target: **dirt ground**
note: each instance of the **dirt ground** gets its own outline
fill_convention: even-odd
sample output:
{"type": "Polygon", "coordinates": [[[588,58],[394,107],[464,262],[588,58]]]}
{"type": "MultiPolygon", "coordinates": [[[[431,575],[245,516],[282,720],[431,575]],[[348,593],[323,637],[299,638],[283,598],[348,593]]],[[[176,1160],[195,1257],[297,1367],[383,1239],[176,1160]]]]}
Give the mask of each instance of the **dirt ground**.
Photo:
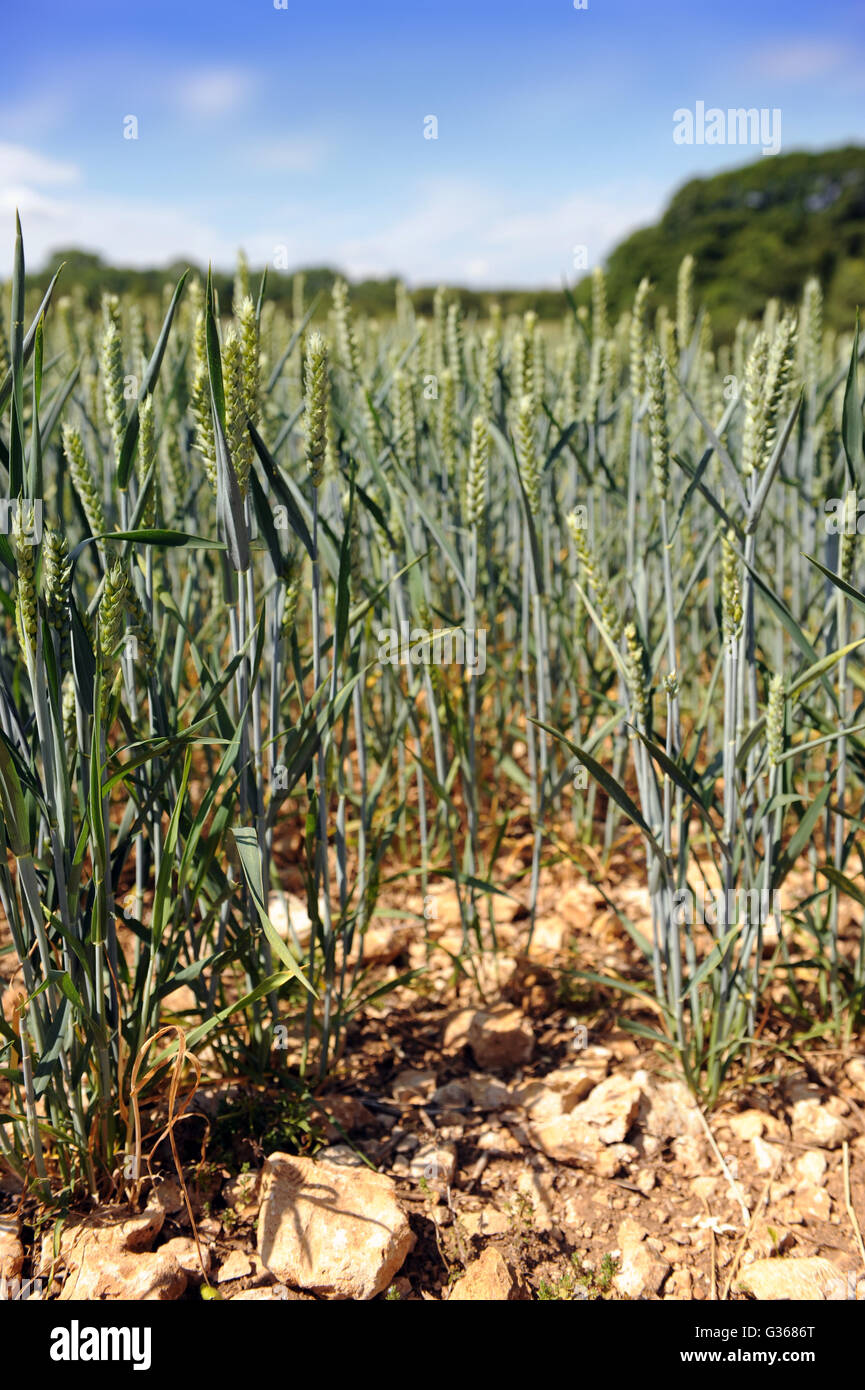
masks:
{"type": "MultiPolygon", "coordinates": [[[[752,1056],[736,1063],[716,1108],[702,1111],[654,1044],[622,1027],[628,1020],[659,1026],[644,1004],[582,979],[579,971],[639,979],[645,969],[620,917],[640,925],[649,909],[639,879],[627,872],[627,855],[613,856],[604,895],[564,864],[545,870],[531,945],[522,884],[528,844],[515,843],[503,868],[514,895],[495,900],[497,951],[480,955],[475,979],[454,964],[462,940],[455,894],[446,880],[431,885],[426,903],[411,884],[385,891],[365,949],[364,992],[424,967],[355,1016],[331,1079],[314,1096],[309,1132],[296,1128],[297,1106],[286,1082],[297,1060],[293,1047],[276,1059],[274,1084],[254,1091],[205,1078],[180,1144],[191,1207],[210,1282],[222,1297],[311,1297],[274,1279],[257,1255],[258,1173],[268,1152],[288,1150],[351,1166],[368,1164],[391,1177],[414,1236],[414,1246],[380,1298],[443,1300],[485,1251],[495,1249],[506,1265],[508,1299],[694,1299],[807,1296],[773,1291],[773,1278],[837,1276],[837,1287],[810,1297],[865,1297],[865,1257],[859,1225],[865,1216],[865,1053],[861,1038],[842,1050],[825,1041],[796,1044],[796,1027],[768,1001],[752,1056]]],[[[163,1212],[152,1249],[187,1247],[185,1299],[200,1297],[201,1273],[190,1216],[166,1143],[154,1163],[156,1187],[140,1197],[163,1212]]],[[[43,1275],[44,1296],[63,1290],[64,1260],[47,1261],[37,1238],[35,1209],[8,1177],[2,1182],[2,1208],[17,1215],[25,1258],[21,1276],[43,1275]]]]}

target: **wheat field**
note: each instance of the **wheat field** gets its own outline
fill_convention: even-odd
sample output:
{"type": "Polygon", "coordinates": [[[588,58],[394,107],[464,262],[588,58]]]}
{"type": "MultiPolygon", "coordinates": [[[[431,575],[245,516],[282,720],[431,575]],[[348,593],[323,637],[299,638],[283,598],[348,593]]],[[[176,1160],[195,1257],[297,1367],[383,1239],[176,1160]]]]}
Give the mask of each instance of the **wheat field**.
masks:
{"type": "Polygon", "coordinates": [[[694,289],[694,258],[685,257],[672,304],[643,279],[624,314],[610,315],[603,271],[593,273],[590,311],[570,300],[560,324],[535,315],[472,317],[444,287],[424,317],[401,285],[387,318],[356,315],[346,282],[310,299],[297,275],[291,311],[269,301],[267,281],[240,261],[231,297],[190,274],[155,296],[87,304],[58,277],[40,303],[26,289],[20,226],[0,366],[6,525],[0,540],[0,803],[4,855],[0,856],[0,1159],[48,1206],[59,1192],[136,1196],[148,1151],[142,1116],[200,1081],[289,1086],[301,1137],[308,1097],[349,1066],[360,1020],[392,992],[422,991],[433,942],[427,907],[444,884],[456,909],[449,969],[479,1001],[515,896],[529,950],[551,865],[603,888],[611,859],[624,856],[647,909],[618,923],[635,965],[625,978],[576,952],[569,978],[588,998],[601,989],[644,1047],[682,1080],[706,1111],[803,1042],[847,1050],[862,1033],[864,983],[862,793],[865,776],[862,561],[858,494],[863,482],[862,347],[852,305],[847,333],[825,329],[817,280],[719,341],[694,289]],[[388,928],[397,886],[415,893],[408,919],[422,949],[381,979],[365,965],[364,940],[388,928]],[[527,844],[516,880],[502,865],[517,836],[527,844]]]}

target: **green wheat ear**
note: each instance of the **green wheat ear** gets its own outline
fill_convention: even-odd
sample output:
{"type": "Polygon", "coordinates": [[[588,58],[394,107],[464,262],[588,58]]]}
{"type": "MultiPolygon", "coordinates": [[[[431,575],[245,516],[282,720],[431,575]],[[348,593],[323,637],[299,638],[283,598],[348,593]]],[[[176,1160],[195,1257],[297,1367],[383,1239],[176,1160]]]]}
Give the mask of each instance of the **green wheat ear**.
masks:
{"type": "Polygon", "coordinates": [[[844,528],[841,535],[840,542],[839,572],[842,579],[848,584],[852,583],[856,550],[856,543],[858,538],[857,527],[857,500],[854,492],[850,491],[845,499],[844,510],[844,528]]]}
{"type": "Polygon", "coordinates": [[[606,379],[606,374],[609,358],[606,339],[598,337],[592,339],[588,378],[586,386],[583,417],[586,422],[594,421],[606,379]]]}
{"type": "Polygon", "coordinates": [[[287,641],[295,630],[301,587],[301,577],[298,573],[290,579],[285,586],[285,594],[284,607],[281,631],[282,637],[287,641]]]}
{"type": "Polygon", "coordinates": [[[233,326],[226,334],[222,352],[222,369],[225,394],[226,426],[227,442],[242,496],[247,492],[250,467],[252,463],[252,445],[247,426],[242,343],[233,326]]]}
{"type": "Polygon", "coordinates": [[[666,374],[664,359],[658,351],[654,349],[645,360],[649,390],[649,416],[653,475],[660,498],[665,498],[668,491],[670,452],[667,417],[666,374]]]}
{"type": "Polygon", "coordinates": [[[66,537],[46,528],[43,539],[43,579],[47,622],[58,634],[61,668],[66,669],[68,665],[71,624],[70,602],[72,569],[66,537]]]}
{"type": "MultiPolygon", "coordinates": [[[[143,486],[156,455],[153,407],[153,397],[149,394],[139,405],[139,432],[137,462],[137,474],[139,486],[143,486]]],[[[156,499],[157,475],[155,471],[149,496],[141,516],[140,525],[145,528],[154,527],[156,519],[156,499]]]]}
{"type": "Polygon", "coordinates": [[[118,324],[112,313],[109,317],[102,341],[101,361],[105,416],[110,429],[115,466],[120,458],[126,424],[126,411],[124,395],[124,375],[122,339],[118,324]]]}
{"type": "Polygon", "coordinates": [[[478,415],[473,419],[468,469],[466,499],[466,521],[469,526],[477,527],[482,520],[485,508],[488,465],[491,453],[492,441],[486,420],[478,415]]]}
{"type": "Polygon", "coordinates": [[[546,342],[540,327],[537,323],[533,329],[532,340],[533,392],[536,413],[540,412],[542,405],[546,375],[546,342]]]}
{"type": "Polygon", "coordinates": [[[796,320],[788,316],[783,319],[777,328],[769,348],[766,364],[766,375],[764,387],[765,415],[765,429],[763,439],[763,453],[761,462],[764,467],[769,463],[775,446],[785,407],[795,360],[797,333],[796,320]]]}
{"type": "Polygon", "coordinates": [[[693,287],[695,259],[689,252],[680,263],[677,280],[676,325],[677,342],[680,355],[686,351],[689,345],[693,328],[693,287]]]}
{"type": "Polygon", "coordinates": [[[444,475],[449,478],[453,477],[455,466],[455,419],[457,382],[454,372],[449,368],[444,368],[439,379],[440,390],[439,401],[439,445],[442,459],[444,475]]]}
{"type": "Polygon", "coordinates": [[[743,616],[738,559],[734,549],[734,534],[731,529],[722,538],[722,634],[726,644],[740,635],[743,616]]]}
{"type": "Polygon", "coordinates": [[[774,768],[780,760],[784,749],[784,703],[785,699],[783,677],[779,672],[770,679],[766,717],[766,743],[769,766],[774,768]]]}
{"type": "Polygon", "coordinates": [[[327,438],[328,392],[327,364],[328,360],[327,347],[323,338],[317,332],[311,334],[308,340],[305,367],[305,396],[304,429],[307,470],[314,487],[318,488],[323,478],[327,438]]]}
{"type": "Polygon", "coordinates": [[[465,373],[465,351],[463,337],[462,318],[460,306],[457,302],[452,302],[448,307],[447,313],[446,330],[447,353],[448,365],[454,374],[458,385],[462,383],[465,373]]]}
{"type": "Polygon", "coordinates": [[[634,300],[629,328],[630,374],[631,387],[635,398],[640,399],[645,388],[645,323],[646,305],[651,287],[649,279],[645,277],[640,281],[634,300]]]}
{"type": "Polygon", "coordinates": [[[520,400],[517,421],[517,453],[521,476],[531,514],[536,517],[540,510],[540,468],[537,455],[534,435],[535,417],[535,409],[534,400],[531,394],[525,393],[520,400]]]}
{"type": "Polygon", "coordinates": [[[762,330],[757,336],[746,361],[744,385],[745,413],[742,440],[741,473],[746,479],[760,466],[763,456],[765,432],[765,408],[763,398],[763,383],[768,355],[769,343],[766,335],[762,330]]]}
{"type": "Polygon", "coordinates": [[[823,297],[820,282],[816,277],[811,277],[804,286],[800,323],[800,368],[803,381],[810,393],[816,390],[820,377],[823,340],[823,297]]]}
{"type": "Polygon", "coordinates": [[[176,518],[183,514],[183,502],[189,486],[189,481],[184,464],[180,441],[180,429],[181,411],[176,401],[172,398],[167,404],[165,414],[165,426],[162,433],[162,441],[163,455],[167,470],[167,481],[173,504],[173,513],[176,518]]]}
{"type": "Polygon", "coordinates": [[[433,329],[431,343],[431,364],[433,372],[438,375],[446,364],[445,351],[446,328],[447,314],[447,291],[443,286],[439,286],[434,293],[433,302],[433,329]]]}
{"type": "Polygon", "coordinates": [[[127,576],[125,594],[126,607],[132,622],[132,630],[137,640],[140,665],[144,674],[147,678],[154,673],[156,662],[156,641],[150,619],[140,599],[133,580],[127,576]]]}
{"type": "Polygon", "coordinates": [[[77,701],[74,680],[70,672],[64,679],[62,694],[62,721],[64,738],[69,754],[73,753],[77,743],[77,701]]]}
{"type": "Polygon", "coordinates": [[[625,647],[624,660],[627,686],[630,694],[635,717],[643,726],[647,727],[649,710],[649,694],[646,676],[647,663],[645,650],[633,623],[629,623],[624,629],[625,647]]]}
{"type": "Polygon", "coordinates": [[[69,463],[72,481],[81,502],[92,536],[104,535],[108,531],[101,498],[91,465],[86,455],[81,437],[77,429],[64,424],[62,431],[63,449],[69,463]]]}
{"type": "MultiPolygon", "coordinates": [[[[417,434],[415,406],[411,378],[406,371],[400,370],[395,373],[393,380],[393,388],[395,395],[395,407],[394,416],[395,438],[405,462],[410,471],[414,473],[417,466],[417,434]]],[[[443,377],[448,369],[442,369],[443,377]]]]}
{"type": "Polygon", "coordinates": [[[577,419],[579,408],[580,357],[578,341],[571,322],[567,321],[562,353],[561,418],[562,428],[567,428],[577,419]]]}
{"type": "Polygon", "coordinates": [[[580,564],[584,570],[597,603],[602,618],[614,642],[618,641],[622,631],[622,620],[620,614],[598,562],[589,544],[585,529],[581,524],[581,519],[576,511],[569,514],[566,520],[580,564]]]}
{"type": "Polygon", "coordinates": [[[487,418],[492,416],[494,386],[500,358],[500,338],[493,328],[488,328],[484,333],[482,343],[482,360],[480,393],[482,412],[487,418]]]}
{"type": "Polygon", "coordinates": [[[591,287],[592,291],[592,338],[593,342],[607,339],[609,332],[607,309],[607,296],[606,279],[602,267],[596,266],[592,273],[591,287]]]}
{"type": "Polygon", "coordinates": [[[257,426],[260,416],[260,392],[261,352],[259,330],[257,322],[255,305],[251,297],[247,295],[243,298],[238,311],[238,318],[240,330],[244,401],[244,408],[250,422],[257,426]]]}
{"type": "Polygon", "coordinates": [[[526,395],[534,397],[533,380],[532,341],[520,331],[513,336],[509,368],[510,393],[519,400],[526,395]]]}
{"type": "Polygon", "coordinates": [[[19,503],[13,525],[13,537],[17,569],[16,600],[16,625],[19,642],[26,661],[29,663],[36,640],[38,613],[38,601],[36,583],[36,547],[26,538],[33,529],[33,507],[25,518],[23,503],[19,503]]]}
{"type": "Polygon", "coordinates": [[[332,292],[333,316],[336,333],[336,341],[338,357],[342,364],[350,370],[356,377],[359,373],[359,354],[352,324],[348,284],[339,276],[334,282],[332,292]]]}
{"type": "Polygon", "coordinates": [[[215,443],[211,406],[206,339],[206,319],[204,310],[200,309],[196,315],[193,345],[193,358],[194,362],[191,399],[192,411],[195,423],[195,448],[202,460],[205,472],[214,494],[217,492],[217,479],[215,443]]]}
{"type": "Polygon", "coordinates": [[[103,673],[109,674],[113,666],[113,661],[123,633],[123,622],[127,599],[128,580],[120,563],[110,565],[106,573],[104,588],[98,611],[98,634],[103,673]]]}
{"type": "Polygon", "coordinates": [[[234,291],[235,303],[239,306],[245,298],[250,296],[250,281],[248,260],[244,251],[240,249],[237,255],[237,272],[234,284],[234,291]]]}

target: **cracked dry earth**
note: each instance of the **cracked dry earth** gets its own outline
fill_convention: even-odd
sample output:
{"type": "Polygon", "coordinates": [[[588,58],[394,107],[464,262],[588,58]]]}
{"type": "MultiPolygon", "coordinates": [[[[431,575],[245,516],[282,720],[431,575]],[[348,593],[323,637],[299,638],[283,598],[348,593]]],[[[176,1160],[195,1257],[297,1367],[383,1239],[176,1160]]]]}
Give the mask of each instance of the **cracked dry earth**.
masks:
{"type": "MultiPolygon", "coordinates": [[[[335,1077],[316,1099],[319,1139],[299,1155],[250,1133],[224,1162],[188,1165],[186,1176],[196,1226],[193,1232],[180,1184],[168,1167],[142,1199],[140,1212],[110,1207],[68,1218],[58,1244],[34,1237],[31,1214],[7,1181],[0,1185],[0,1271],[7,1277],[41,1277],[43,1298],[199,1299],[204,1278],[225,1299],[381,1298],[394,1299],[843,1299],[865,1297],[865,1257],[859,1232],[865,1211],[865,1051],[808,1050],[791,1060],[771,1056],[762,1072],[740,1080],[707,1117],[647,1042],[620,1029],[621,1000],[581,996],[569,975],[577,939],[580,968],[628,971],[634,963],[629,940],[594,889],[549,883],[529,954],[519,904],[497,921],[501,952],[480,961],[481,1005],[476,981],[455,979],[449,950],[456,927],[452,903],[443,889],[430,931],[383,917],[367,936],[370,979],[387,981],[424,962],[423,985],[399,986],[355,1021],[335,1077]]],[[[214,1118],[232,1094],[210,1085],[196,1096],[195,1106],[214,1118]]]]}

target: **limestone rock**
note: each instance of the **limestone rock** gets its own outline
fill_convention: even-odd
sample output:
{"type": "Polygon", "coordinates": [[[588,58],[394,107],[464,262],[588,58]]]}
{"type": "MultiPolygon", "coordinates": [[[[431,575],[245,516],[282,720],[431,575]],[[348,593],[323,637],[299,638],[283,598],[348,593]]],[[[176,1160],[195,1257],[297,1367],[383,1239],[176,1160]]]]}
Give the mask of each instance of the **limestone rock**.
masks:
{"type": "Polygon", "coordinates": [[[456,1148],[451,1144],[427,1143],[421,1145],[414,1153],[409,1164],[409,1175],[417,1181],[423,1179],[433,1186],[450,1186],[453,1182],[456,1171],[457,1157],[456,1148]]]}
{"type": "Polygon", "coordinates": [[[327,1097],[324,1102],[326,1110],[334,1123],[328,1125],[330,1137],[337,1138],[340,1132],[337,1126],[350,1135],[372,1123],[373,1117],[370,1111],[356,1097],[339,1095],[327,1097]]]}
{"type": "Polygon", "coordinates": [[[820,1148],[832,1149],[840,1147],[843,1141],[850,1138],[850,1127],[838,1112],[839,1108],[837,1098],[831,1097],[825,1101],[819,1094],[795,1101],[792,1107],[792,1136],[794,1143],[814,1145],[820,1148]]]}
{"type": "Polygon", "coordinates": [[[507,1301],[513,1289],[513,1280],[504,1259],[495,1247],[489,1246],[477,1260],[468,1265],[464,1274],[452,1287],[448,1301],[507,1301]]]}
{"type": "Polygon", "coordinates": [[[633,1078],[614,1075],[596,1086],[586,1100],[577,1105],[571,1113],[583,1121],[597,1127],[601,1141],[605,1144],[624,1142],[638,1114],[642,1092],[639,1073],[633,1078]]]}
{"type": "Polygon", "coordinates": [[[161,1250],[154,1252],[127,1253],[121,1250],[98,1246],[91,1242],[81,1263],[68,1277],[59,1296],[61,1301],[106,1301],[111,1300],[134,1301],[171,1301],[179,1298],[186,1289],[187,1276],[174,1256],[161,1250]]]}
{"type": "Polygon", "coordinates": [[[203,1282],[204,1274],[209,1274],[213,1264],[212,1247],[204,1240],[200,1241],[201,1260],[195,1241],[191,1237],[179,1236],[171,1239],[159,1247],[159,1252],[173,1256],[186,1275],[189,1283],[199,1284],[203,1282]],[[202,1261],[204,1266],[202,1271],[202,1261]]]}
{"type": "Polygon", "coordinates": [[[580,880],[560,896],[556,905],[557,915],[573,928],[579,931],[584,931],[591,926],[597,915],[600,896],[597,890],[586,880],[580,880]]]}
{"type": "Polygon", "coordinates": [[[0,1279],[16,1279],[22,1272],[24,1261],[24,1250],[18,1235],[17,1222],[7,1217],[0,1217],[0,1279]]]}
{"type": "Polygon", "coordinates": [[[588,1098],[574,1106],[569,1112],[545,1118],[529,1125],[529,1136],[532,1142],[550,1157],[563,1162],[595,1163],[604,1146],[622,1144],[637,1117],[642,1093],[639,1085],[629,1078],[614,1075],[593,1088],[588,1098]]]}
{"type": "Polygon", "coordinates": [[[232,1295],[229,1301],[315,1301],[312,1296],[295,1290],[289,1289],[284,1285],[278,1284],[245,1289],[232,1295]]]}
{"type": "Polygon", "coordinates": [[[430,1098],[436,1086],[436,1073],[430,1070],[420,1070],[408,1069],[399,1073],[392,1083],[391,1091],[395,1100],[402,1104],[421,1104],[430,1098]]]}
{"type": "Polygon", "coordinates": [[[826,1259],[814,1256],[800,1258],[762,1259],[741,1270],[737,1280],[738,1286],[759,1300],[824,1301],[839,1301],[847,1298],[847,1279],[844,1273],[826,1259]]]}
{"type": "Polygon", "coordinates": [[[815,1186],[823,1186],[828,1165],[824,1154],[818,1150],[813,1150],[799,1156],[794,1165],[798,1177],[803,1181],[815,1186]]]}
{"type": "Polygon", "coordinates": [[[431,1098],[432,1102],[443,1110],[451,1110],[458,1111],[467,1108],[471,1105],[471,1098],[467,1083],[462,1080],[455,1079],[437,1088],[431,1098]]]}
{"type": "Polygon", "coordinates": [[[262,1177],[262,1201],[258,1226],[258,1247],[261,1258],[279,1281],[331,1298],[370,1299],[387,1287],[415,1242],[407,1218],[397,1202],[392,1178],[365,1168],[354,1168],[275,1152],[266,1159],[262,1177]]]}
{"type": "Polygon", "coordinates": [[[555,916],[536,921],[533,935],[528,950],[529,957],[536,957],[543,961],[552,960],[565,954],[571,933],[570,925],[560,917],[555,916]]]}
{"type": "Polygon", "coordinates": [[[512,1103],[512,1096],[510,1091],[504,1083],[497,1079],[481,1075],[474,1075],[469,1077],[465,1083],[470,1103],[476,1108],[484,1112],[496,1111],[508,1108],[512,1103]]]}
{"type": "Polygon", "coordinates": [[[514,1100],[526,1110],[531,1119],[537,1121],[557,1115],[569,1113],[579,1102],[587,1097],[606,1073],[606,1061],[599,1066],[584,1065],[581,1057],[581,1062],[556,1069],[543,1077],[533,1079],[525,1083],[514,1092],[514,1100]]]}
{"type": "Polygon", "coordinates": [[[646,1154],[652,1156],[672,1140],[685,1139],[704,1140],[705,1132],[694,1097],[682,1082],[657,1083],[642,1072],[635,1075],[634,1080],[642,1089],[639,1117],[643,1140],[643,1149],[646,1154]]]}
{"type": "Polygon", "coordinates": [[[633,1145],[622,1143],[602,1148],[595,1159],[594,1169],[598,1176],[604,1178],[613,1178],[626,1171],[639,1159],[639,1152],[633,1145]]]}
{"type": "MultiPolygon", "coordinates": [[[[306,903],[296,895],[291,893],[285,895],[288,912],[280,895],[275,893],[270,895],[268,905],[268,913],[271,924],[284,940],[292,941],[292,931],[303,948],[309,945],[312,924],[307,909],[306,903]]],[[[320,901],[320,912],[325,905],[320,901]]]]}
{"type": "Polygon", "coordinates": [[[593,1164],[597,1161],[605,1146],[622,1145],[638,1115],[642,1093],[639,1077],[646,1075],[640,1073],[634,1078],[618,1075],[611,1076],[594,1087],[588,1097],[566,1112],[542,1118],[528,1126],[530,1140],[551,1158],[564,1162],[573,1161],[593,1164]]]}
{"type": "Polygon", "coordinates": [[[847,1062],[845,1070],[849,1079],[858,1089],[863,1094],[865,1094],[865,1055],[858,1055],[853,1057],[847,1062]]]}
{"type": "Polygon", "coordinates": [[[167,1215],[173,1215],[185,1209],[185,1202],[182,1189],[176,1177],[169,1177],[157,1183],[150,1194],[149,1205],[158,1207],[167,1215]]]}
{"type": "MultiPolygon", "coordinates": [[[[152,1202],[142,1213],[130,1213],[127,1207],[104,1206],[82,1218],[74,1218],[64,1225],[60,1238],[59,1257],[68,1270],[73,1270],[82,1265],[91,1250],[116,1253],[137,1252],[149,1249],[162,1227],[165,1215],[163,1207],[152,1202]]],[[[42,1268],[44,1273],[54,1262],[54,1235],[51,1231],[42,1238],[42,1268]]]]}
{"type": "Polygon", "coordinates": [[[478,1236],[488,1237],[506,1234],[511,1228],[511,1219],[508,1215],[492,1205],[487,1205],[479,1211],[466,1212],[461,1214],[459,1218],[459,1224],[469,1237],[478,1236]]]}
{"type": "Polygon", "coordinates": [[[548,969],[525,956],[520,956],[513,962],[515,969],[507,988],[507,996],[521,1011],[531,1017],[542,1018],[549,1014],[556,1006],[559,990],[558,978],[548,969]]]}
{"type": "Polygon", "coordinates": [[[797,1187],[795,1197],[796,1210],[804,1217],[810,1217],[816,1220],[825,1221],[829,1220],[832,1208],[832,1202],[829,1194],[824,1187],[816,1186],[803,1182],[797,1187]]]}
{"type": "Polygon", "coordinates": [[[446,1022],[442,1039],[442,1047],[445,1052],[457,1051],[468,1043],[470,1028],[475,1016],[475,1009],[460,1009],[449,1016],[446,1022]]]}
{"type": "Polygon", "coordinates": [[[468,1041],[477,1064],[484,1069],[499,1070],[523,1065],[530,1060],[534,1050],[534,1035],[530,1022],[516,1009],[503,1004],[489,1010],[477,1011],[472,1018],[468,1031],[468,1041]]]}
{"type": "Polygon", "coordinates": [[[765,1116],[757,1109],[748,1109],[729,1118],[728,1123],[733,1134],[738,1138],[745,1141],[762,1136],[765,1126],[765,1116]]]}
{"type": "Polygon", "coordinates": [[[217,1283],[221,1284],[248,1277],[261,1271],[260,1262],[256,1256],[250,1256],[240,1249],[233,1249],[221,1265],[217,1277],[217,1283]]]}
{"type": "Polygon", "coordinates": [[[380,923],[369,926],[360,939],[356,938],[349,959],[355,959],[359,953],[364,964],[389,964],[406,951],[412,936],[411,927],[401,924],[380,923]]]}
{"type": "Polygon", "coordinates": [[[646,1233],[634,1220],[626,1219],[619,1224],[617,1236],[620,1249],[620,1269],[613,1281],[618,1291],[630,1299],[658,1295],[671,1269],[670,1264],[655,1253],[646,1243],[646,1233]]]}
{"type": "Polygon", "coordinates": [[[339,1143],[330,1145],[320,1150],[317,1155],[318,1160],[349,1167],[356,1168],[365,1166],[363,1156],[348,1144],[339,1143]]]}

